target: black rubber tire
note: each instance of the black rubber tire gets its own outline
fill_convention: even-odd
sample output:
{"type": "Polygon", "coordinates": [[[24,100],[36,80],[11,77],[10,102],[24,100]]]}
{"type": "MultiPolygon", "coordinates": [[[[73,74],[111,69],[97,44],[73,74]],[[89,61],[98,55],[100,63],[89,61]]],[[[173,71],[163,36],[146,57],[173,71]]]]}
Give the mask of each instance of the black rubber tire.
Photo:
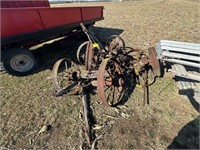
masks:
{"type": "Polygon", "coordinates": [[[3,65],[6,71],[10,74],[16,76],[23,76],[31,74],[37,67],[38,65],[36,60],[33,54],[30,50],[22,48],[13,48],[15,49],[6,50],[2,58],[3,62],[3,65]]]}

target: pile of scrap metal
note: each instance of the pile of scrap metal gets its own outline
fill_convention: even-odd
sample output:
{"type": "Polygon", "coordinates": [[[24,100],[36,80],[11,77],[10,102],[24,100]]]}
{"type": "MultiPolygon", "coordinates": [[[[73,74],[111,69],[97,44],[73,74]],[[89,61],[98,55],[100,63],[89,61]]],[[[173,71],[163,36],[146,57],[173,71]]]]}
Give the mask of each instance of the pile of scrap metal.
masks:
{"type": "Polygon", "coordinates": [[[104,47],[99,40],[91,33],[90,33],[81,22],[81,26],[84,32],[87,36],[88,40],[80,45],[77,51],[77,60],[79,61],[79,65],[64,58],[57,61],[54,66],[52,72],[52,76],[54,88],[55,89],[54,93],[57,97],[67,93],[74,94],[80,91],[81,88],[84,88],[90,85],[97,87],[97,92],[99,98],[105,106],[115,106],[120,103],[121,100],[125,93],[124,92],[126,86],[130,83],[130,79],[133,78],[135,82],[134,84],[142,84],[144,88],[144,104],[145,104],[147,92],[147,87],[152,84],[155,80],[157,76],[160,76],[160,66],[158,61],[156,57],[157,56],[155,48],[148,48],[149,56],[145,55],[143,51],[139,49],[135,49],[125,46],[125,42],[120,36],[116,35],[111,36],[107,41],[104,47]]]}
{"type": "Polygon", "coordinates": [[[171,67],[170,71],[174,74],[177,80],[178,84],[179,92],[181,95],[185,95],[190,99],[195,99],[200,105],[200,44],[194,43],[182,42],[165,40],[161,40],[157,45],[157,57],[167,66],[171,67]]]}

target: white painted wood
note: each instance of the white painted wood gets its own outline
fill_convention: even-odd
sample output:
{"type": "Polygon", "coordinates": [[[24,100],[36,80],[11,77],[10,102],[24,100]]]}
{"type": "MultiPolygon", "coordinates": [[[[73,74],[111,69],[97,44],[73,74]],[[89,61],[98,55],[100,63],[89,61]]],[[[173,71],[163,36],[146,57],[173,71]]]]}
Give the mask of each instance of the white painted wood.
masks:
{"type": "MultiPolygon", "coordinates": [[[[170,71],[172,71],[174,75],[185,78],[194,80],[199,81],[200,81],[200,73],[194,72],[188,72],[183,65],[178,64],[174,64],[173,66],[172,64],[172,70],[170,71]]],[[[192,85],[191,86],[192,88],[192,85]]]]}
{"type": "Polygon", "coordinates": [[[187,61],[181,60],[170,58],[163,58],[162,60],[170,62],[184,65],[189,66],[200,68],[200,63],[196,63],[187,61]]]}
{"type": "Polygon", "coordinates": [[[161,40],[160,43],[161,46],[164,46],[177,47],[185,49],[191,49],[200,51],[200,44],[194,43],[185,42],[173,41],[165,40],[161,40]]]}
{"type": "Polygon", "coordinates": [[[163,46],[160,47],[161,51],[166,51],[164,50],[170,51],[174,51],[181,52],[184,53],[182,52],[186,53],[200,55],[200,50],[194,49],[189,49],[178,47],[174,47],[167,45],[163,46]]]}
{"type": "Polygon", "coordinates": [[[196,61],[200,61],[200,56],[194,56],[185,54],[181,54],[173,52],[163,51],[162,54],[162,56],[173,58],[179,58],[189,60],[196,61]]]}

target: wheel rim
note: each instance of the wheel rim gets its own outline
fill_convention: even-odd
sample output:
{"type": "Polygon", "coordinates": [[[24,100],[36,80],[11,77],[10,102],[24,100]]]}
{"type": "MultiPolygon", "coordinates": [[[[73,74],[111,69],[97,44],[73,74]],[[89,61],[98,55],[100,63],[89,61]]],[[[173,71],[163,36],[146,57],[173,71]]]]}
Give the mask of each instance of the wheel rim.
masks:
{"type": "Polygon", "coordinates": [[[99,68],[98,74],[97,77],[97,91],[99,99],[103,102],[104,106],[114,106],[120,102],[124,92],[124,81],[121,68],[118,64],[118,63],[109,58],[107,58],[103,60],[99,68]]]}
{"type": "Polygon", "coordinates": [[[76,92],[77,88],[74,88],[77,86],[78,80],[76,77],[77,77],[76,65],[75,64],[71,62],[66,60],[67,59],[59,59],[55,64],[52,71],[52,77],[54,89],[54,93],[56,96],[60,96],[67,93],[72,94],[74,94],[76,92]]]}
{"type": "Polygon", "coordinates": [[[85,62],[85,55],[87,47],[87,46],[89,43],[89,41],[85,41],[87,42],[83,42],[79,47],[77,51],[77,55],[76,53],[77,57],[77,59],[80,64],[84,64],[85,62]]]}
{"type": "Polygon", "coordinates": [[[94,55],[93,46],[92,42],[89,42],[87,46],[87,48],[85,58],[85,64],[86,70],[91,70],[92,68],[93,63],[93,59],[94,55]]]}
{"type": "Polygon", "coordinates": [[[106,44],[109,50],[114,50],[112,49],[120,48],[125,49],[125,43],[123,39],[123,38],[118,35],[114,35],[110,37],[109,37],[107,41],[106,40],[106,44]]]}
{"type": "Polygon", "coordinates": [[[34,65],[34,63],[32,59],[30,59],[32,58],[26,55],[18,55],[14,57],[13,57],[10,62],[10,64],[11,68],[15,70],[15,71],[22,72],[26,72],[30,70],[31,70],[34,65]]]}

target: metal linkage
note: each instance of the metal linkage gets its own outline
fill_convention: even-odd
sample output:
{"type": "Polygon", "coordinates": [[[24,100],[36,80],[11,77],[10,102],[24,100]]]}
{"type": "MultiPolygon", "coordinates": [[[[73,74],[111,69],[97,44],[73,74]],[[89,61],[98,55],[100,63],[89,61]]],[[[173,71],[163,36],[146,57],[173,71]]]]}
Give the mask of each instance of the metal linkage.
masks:
{"type": "Polygon", "coordinates": [[[81,87],[86,87],[90,85],[97,87],[97,93],[99,98],[105,106],[115,106],[120,103],[125,93],[126,86],[130,84],[130,78],[134,78],[134,84],[142,84],[144,88],[144,104],[146,103],[147,97],[147,87],[154,83],[157,76],[160,76],[160,65],[156,57],[157,57],[155,48],[149,48],[148,50],[149,56],[145,55],[142,50],[138,49],[134,49],[126,46],[124,40],[118,35],[114,35],[107,39],[106,46],[103,46],[97,38],[87,30],[85,26],[81,24],[83,31],[88,37],[88,41],[81,44],[77,51],[77,59],[80,64],[78,65],[73,63],[66,59],[62,59],[57,61],[53,67],[52,76],[54,87],[54,94],[57,96],[68,93],[73,94],[77,94],[81,87]]]}

